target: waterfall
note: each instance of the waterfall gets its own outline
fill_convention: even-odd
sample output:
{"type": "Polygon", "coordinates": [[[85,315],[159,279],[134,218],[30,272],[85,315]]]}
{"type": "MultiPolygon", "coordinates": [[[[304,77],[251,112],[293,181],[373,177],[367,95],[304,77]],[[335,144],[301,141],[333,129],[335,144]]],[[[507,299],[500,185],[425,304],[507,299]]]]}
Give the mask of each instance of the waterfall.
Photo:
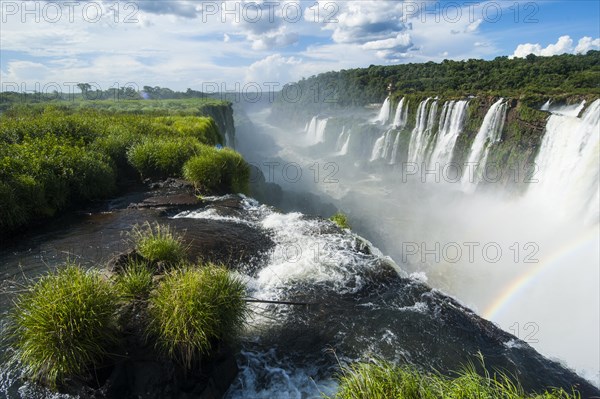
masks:
{"type": "Polygon", "coordinates": [[[324,141],[324,134],[328,119],[320,119],[315,115],[310,122],[306,130],[306,134],[311,144],[316,144],[320,143],[324,141]]]}
{"type": "Polygon", "coordinates": [[[401,132],[398,132],[395,139],[390,160],[390,164],[396,164],[398,161],[398,153],[400,144],[400,140],[401,132]]]}
{"type": "Polygon", "coordinates": [[[372,154],[371,152],[370,162],[372,162],[382,157],[384,148],[384,143],[386,134],[385,132],[382,136],[377,139],[373,147],[372,154]]]}
{"type": "Polygon", "coordinates": [[[588,107],[580,118],[573,116],[575,108],[567,109],[567,115],[560,109],[555,110],[548,120],[545,134],[535,163],[539,172],[533,178],[538,183],[533,183],[529,188],[527,196],[542,203],[552,203],[553,210],[562,211],[574,210],[578,212],[583,212],[586,219],[597,223],[599,215],[600,141],[600,100],[596,100],[588,107]]]}
{"type": "Polygon", "coordinates": [[[335,150],[336,151],[336,155],[346,155],[348,150],[351,133],[351,131],[346,131],[345,125],[344,127],[343,125],[342,131],[338,137],[335,150]]]}
{"type": "Polygon", "coordinates": [[[399,130],[395,138],[394,142],[392,146],[392,152],[390,158],[390,164],[395,164],[398,160],[398,154],[400,143],[401,130],[405,128],[408,120],[408,101],[405,102],[405,98],[402,98],[399,103],[396,112],[393,124],[393,128],[399,130]]]}
{"type": "Polygon", "coordinates": [[[461,181],[464,190],[470,192],[474,191],[482,176],[486,163],[489,152],[489,148],[492,143],[497,142],[500,138],[506,115],[506,104],[502,97],[490,107],[484,118],[483,122],[471,147],[470,153],[467,164],[468,168],[463,173],[461,181]]]}
{"type": "Polygon", "coordinates": [[[452,155],[456,141],[462,129],[463,123],[465,118],[468,101],[463,100],[461,101],[452,101],[444,105],[445,111],[443,121],[440,117],[440,128],[438,133],[436,142],[431,154],[429,164],[432,165],[438,164],[443,165],[451,161],[452,155]]]}
{"type": "Polygon", "coordinates": [[[409,148],[408,162],[422,162],[428,145],[435,126],[438,104],[437,100],[434,100],[429,108],[427,106],[431,98],[428,98],[420,103],[417,113],[416,125],[412,132],[409,148]]]}
{"type": "Polygon", "coordinates": [[[405,107],[405,98],[402,98],[398,104],[395,114],[394,120],[392,126],[396,129],[400,130],[404,128],[407,122],[408,108],[408,101],[405,107]]]}
{"type": "Polygon", "coordinates": [[[545,103],[544,103],[540,109],[542,111],[549,111],[550,109],[551,101],[550,99],[545,103]]]}
{"type": "Polygon", "coordinates": [[[393,155],[394,146],[396,142],[395,143],[394,136],[394,129],[389,129],[380,136],[376,141],[374,145],[371,153],[370,162],[380,159],[390,160],[393,155]]]}
{"type": "Polygon", "coordinates": [[[390,116],[391,110],[390,98],[388,96],[385,100],[375,121],[383,125],[387,124],[389,120],[390,116]]]}
{"type": "Polygon", "coordinates": [[[349,131],[346,136],[347,136],[345,141],[340,151],[339,150],[339,155],[346,155],[348,151],[350,139],[351,137],[351,131],[349,131]]]}
{"type": "Polygon", "coordinates": [[[345,137],[345,126],[343,126],[342,131],[338,137],[336,144],[335,150],[336,152],[340,151],[344,143],[343,141],[345,137]]]}

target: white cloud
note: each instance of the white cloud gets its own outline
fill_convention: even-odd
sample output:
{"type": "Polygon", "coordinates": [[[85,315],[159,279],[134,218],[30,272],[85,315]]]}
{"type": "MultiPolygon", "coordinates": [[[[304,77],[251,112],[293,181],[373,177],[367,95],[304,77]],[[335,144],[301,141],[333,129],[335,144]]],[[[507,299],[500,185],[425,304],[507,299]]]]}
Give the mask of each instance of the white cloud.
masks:
{"type": "Polygon", "coordinates": [[[395,38],[391,38],[387,39],[372,41],[366,43],[362,45],[362,48],[368,50],[375,50],[390,49],[400,47],[408,48],[412,44],[410,35],[407,33],[399,33],[395,38]]]}
{"type": "Polygon", "coordinates": [[[600,38],[596,39],[587,36],[580,39],[577,46],[573,47],[573,41],[570,36],[566,35],[560,37],[556,43],[550,44],[544,48],[538,43],[534,44],[528,43],[518,45],[511,58],[523,58],[530,54],[533,54],[539,56],[549,56],[558,55],[566,53],[581,54],[593,49],[598,50],[600,47],[600,38]]]}
{"type": "Polygon", "coordinates": [[[261,85],[265,82],[276,82],[281,86],[289,82],[296,80],[300,78],[299,71],[302,62],[299,58],[293,57],[285,57],[279,54],[272,54],[250,65],[247,70],[245,80],[247,83],[251,82],[255,82],[261,85]]]}
{"type": "Polygon", "coordinates": [[[575,49],[575,53],[580,54],[584,54],[591,50],[599,50],[600,48],[600,38],[594,39],[591,37],[587,37],[587,36],[580,39],[576,48],[575,49]]]}
{"type": "Polygon", "coordinates": [[[471,33],[477,31],[483,21],[483,19],[477,19],[477,20],[473,22],[468,25],[467,26],[464,32],[467,33],[471,33]]]}

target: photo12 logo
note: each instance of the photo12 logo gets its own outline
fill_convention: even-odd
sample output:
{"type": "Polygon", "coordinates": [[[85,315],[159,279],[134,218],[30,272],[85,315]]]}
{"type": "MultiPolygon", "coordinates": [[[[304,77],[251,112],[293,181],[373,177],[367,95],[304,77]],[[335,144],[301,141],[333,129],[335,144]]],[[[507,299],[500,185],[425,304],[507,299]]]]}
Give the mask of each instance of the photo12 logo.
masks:
{"type": "Polygon", "coordinates": [[[18,21],[22,23],[58,23],[63,22],[74,23],[83,21],[89,23],[97,23],[103,20],[109,21],[113,23],[127,23],[131,24],[140,22],[138,18],[140,9],[138,2],[128,2],[72,1],[0,1],[0,18],[3,23],[18,21]]]}
{"type": "Polygon", "coordinates": [[[515,263],[538,263],[539,244],[533,242],[522,243],[516,242],[507,247],[503,247],[500,243],[494,242],[448,242],[444,243],[438,242],[402,242],[402,262],[414,264],[441,263],[449,263],[453,264],[460,263],[497,263],[503,260],[509,260],[515,263]]]}

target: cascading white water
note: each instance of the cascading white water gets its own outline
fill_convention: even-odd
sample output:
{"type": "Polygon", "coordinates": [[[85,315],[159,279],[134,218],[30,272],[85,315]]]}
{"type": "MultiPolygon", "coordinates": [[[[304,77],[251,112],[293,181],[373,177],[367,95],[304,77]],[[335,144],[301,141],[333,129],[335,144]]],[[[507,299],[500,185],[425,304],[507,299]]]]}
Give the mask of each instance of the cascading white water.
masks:
{"type": "Polygon", "coordinates": [[[391,111],[391,106],[390,99],[388,96],[385,100],[375,121],[383,125],[387,124],[389,120],[391,111]]]}
{"type": "Polygon", "coordinates": [[[549,100],[545,103],[544,103],[540,109],[540,110],[545,111],[549,111],[551,104],[551,100],[549,100]]]}
{"type": "Polygon", "coordinates": [[[387,133],[382,134],[379,138],[378,138],[374,144],[370,159],[370,163],[382,157],[384,151],[384,147],[385,137],[387,133]]]}
{"type": "Polygon", "coordinates": [[[425,130],[426,126],[427,116],[427,105],[431,98],[428,98],[420,103],[417,110],[416,121],[415,126],[412,132],[409,144],[408,157],[408,161],[413,162],[416,160],[417,152],[418,147],[420,138],[425,130]]]}
{"type": "Polygon", "coordinates": [[[349,152],[348,151],[350,140],[352,133],[351,131],[348,131],[346,135],[346,139],[338,154],[341,155],[345,155],[349,152]]]}
{"type": "Polygon", "coordinates": [[[342,131],[337,140],[336,145],[336,150],[335,154],[338,155],[346,155],[348,151],[351,134],[351,130],[346,130],[345,126],[343,126],[342,131]]]}
{"type": "Polygon", "coordinates": [[[600,199],[599,195],[600,161],[600,100],[596,100],[588,107],[580,118],[573,116],[574,109],[567,109],[567,115],[559,109],[555,110],[548,120],[545,134],[536,161],[538,173],[533,177],[537,182],[532,183],[528,191],[528,197],[540,204],[550,204],[555,210],[564,214],[572,213],[577,214],[583,213],[586,220],[598,223],[600,199]]]}
{"type": "Polygon", "coordinates": [[[311,120],[306,130],[306,134],[308,139],[311,144],[316,144],[320,143],[324,141],[324,134],[328,120],[329,119],[320,119],[316,116],[311,119],[311,120]]]}
{"type": "Polygon", "coordinates": [[[342,131],[338,137],[336,144],[335,151],[338,152],[340,151],[344,143],[345,136],[346,134],[345,130],[345,126],[343,126],[342,129],[342,131]]]}
{"type": "Polygon", "coordinates": [[[397,130],[403,129],[406,125],[407,121],[408,109],[408,100],[405,107],[405,98],[403,97],[399,102],[395,113],[394,120],[392,125],[394,129],[399,129],[397,130]]]}
{"type": "Polygon", "coordinates": [[[415,128],[412,133],[409,147],[408,162],[423,162],[425,154],[437,121],[438,100],[434,100],[428,108],[427,106],[430,98],[429,98],[420,103],[417,113],[417,120],[415,128]]]}
{"type": "Polygon", "coordinates": [[[399,131],[395,139],[390,160],[390,164],[396,164],[398,161],[398,152],[399,150],[401,133],[399,131]]]}
{"type": "Polygon", "coordinates": [[[554,114],[575,117],[579,116],[582,110],[584,109],[586,102],[584,99],[580,104],[562,105],[558,105],[554,106],[549,99],[540,109],[540,110],[544,111],[548,111],[554,114]]]}
{"type": "Polygon", "coordinates": [[[489,152],[490,145],[500,139],[506,115],[506,104],[503,97],[491,106],[485,116],[482,124],[472,145],[467,163],[468,167],[463,172],[461,183],[464,191],[469,192],[474,191],[478,183],[481,181],[489,152]]]}
{"type": "Polygon", "coordinates": [[[456,141],[462,130],[463,123],[465,118],[468,101],[462,100],[460,101],[453,101],[445,104],[446,111],[444,120],[440,119],[440,129],[437,135],[437,139],[432,151],[430,158],[429,165],[443,165],[450,162],[456,141]]]}
{"type": "Polygon", "coordinates": [[[394,130],[390,129],[383,133],[376,141],[373,147],[372,154],[371,152],[370,163],[378,159],[382,159],[389,160],[392,155],[393,151],[394,142],[394,130]]]}

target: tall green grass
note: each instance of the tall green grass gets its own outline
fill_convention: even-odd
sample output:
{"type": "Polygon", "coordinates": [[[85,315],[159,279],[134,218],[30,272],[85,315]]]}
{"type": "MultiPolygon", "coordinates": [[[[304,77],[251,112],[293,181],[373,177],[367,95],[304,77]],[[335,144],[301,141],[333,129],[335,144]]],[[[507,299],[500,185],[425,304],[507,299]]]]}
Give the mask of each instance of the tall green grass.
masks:
{"type": "Polygon", "coordinates": [[[527,394],[518,383],[513,382],[506,374],[499,373],[493,376],[487,373],[482,376],[478,374],[474,366],[468,366],[459,371],[455,377],[449,377],[434,373],[424,373],[411,366],[399,366],[381,361],[371,363],[358,363],[343,369],[339,377],[339,391],[330,399],[484,399],[580,399],[580,395],[574,391],[569,393],[561,389],[554,389],[538,394],[527,394]]]}
{"type": "Polygon", "coordinates": [[[149,300],[149,312],[150,318],[149,331],[159,349],[186,369],[191,369],[205,355],[209,354],[217,341],[230,338],[242,328],[247,312],[247,305],[245,301],[245,287],[242,281],[228,272],[225,268],[209,264],[200,268],[187,267],[176,269],[168,273],[152,293],[149,300]]]}
{"type": "MultiPolygon", "coordinates": [[[[145,178],[161,178],[181,175],[184,163],[191,157],[200,153],[205,146],[209,148],[222,141],[215,121],[211,117],[195,116],[202,112],[202,107],[215,105],[214,101],[185,101],[179,104],[175,100],[168,103],[179,110],[171,112],[165,103],[127,102],[117,104],[109,102],[90,102],[86,104],[32,105],[14,107],[0,116],[0,232],[9,232],[36,220],[52,216],[73,204],[107,197],[115,192],[117,177],[130,175],[132,166],[145,178]],[[146,114],[139,106],[151,108],[146,114]],[[99,109],[88,108],[97,105],[99,109]],[[117,112],[110,112],[112,106],[117,112]]],[[[230,185],[237,187],[241,185],[234,179],[230,185]]]]}
{"type": "Polygon", "coordinates": [[[118,298],[111,284],[95,271],[86,271],[73,264],[68,264],[53,272],[45,275],[35,282],[31,282],[17,298],[9,316],[9,339],[14,350],[13,361],[21,364],[26,376],[34,380],[54,387],[64,381],[67,377],[86,376],[94,365],[98,364],[109,355],[110,349],[117,341],[116,313],[118,298]]]}
{"type": "Polygon", "coordinates": [[[183,237],[172,229],[169,225],[162,225],[157,222],[153,224],[147,222],[140,226],[136,224],[130,233],[130,237],[139,253],[150,262],[164,262],[168,266],[172,266],[184,260],[186,253],[186,248],[183,241],[183,237]]]}
{"type": "Polygon", "coordinates": [[[200,142],[196,138],[188,137],[154,137],[146,139],[140,143],[136,144],[129,149],[127,153],[127,157],[130,163],[143,177],[162,178],[180,175],[182,167],[188,159],[199,153],[202,147],[200,142]]]}
{"type": "Polygon", "coordinates": [[[185,179],[191,181],[198,189],[209,192],[231,192],[248,194],[249,188],[250,168],[241,155],[235,151],[230,149],[219,149],[208,147],[204,147],[199,155],[195,156],[185,163],[183,170],[183,175],[185,179]]]}
{"type": "Polygon", "coordinates": [[[149,296],[153,283],[153,273],[149,266],[145,263],[138,262],[134,262],[126,265],[120,273],[115,276],[115,287],[122,297],[126,299],[132,299],[136,300],[145,299],[149,296]]]}

